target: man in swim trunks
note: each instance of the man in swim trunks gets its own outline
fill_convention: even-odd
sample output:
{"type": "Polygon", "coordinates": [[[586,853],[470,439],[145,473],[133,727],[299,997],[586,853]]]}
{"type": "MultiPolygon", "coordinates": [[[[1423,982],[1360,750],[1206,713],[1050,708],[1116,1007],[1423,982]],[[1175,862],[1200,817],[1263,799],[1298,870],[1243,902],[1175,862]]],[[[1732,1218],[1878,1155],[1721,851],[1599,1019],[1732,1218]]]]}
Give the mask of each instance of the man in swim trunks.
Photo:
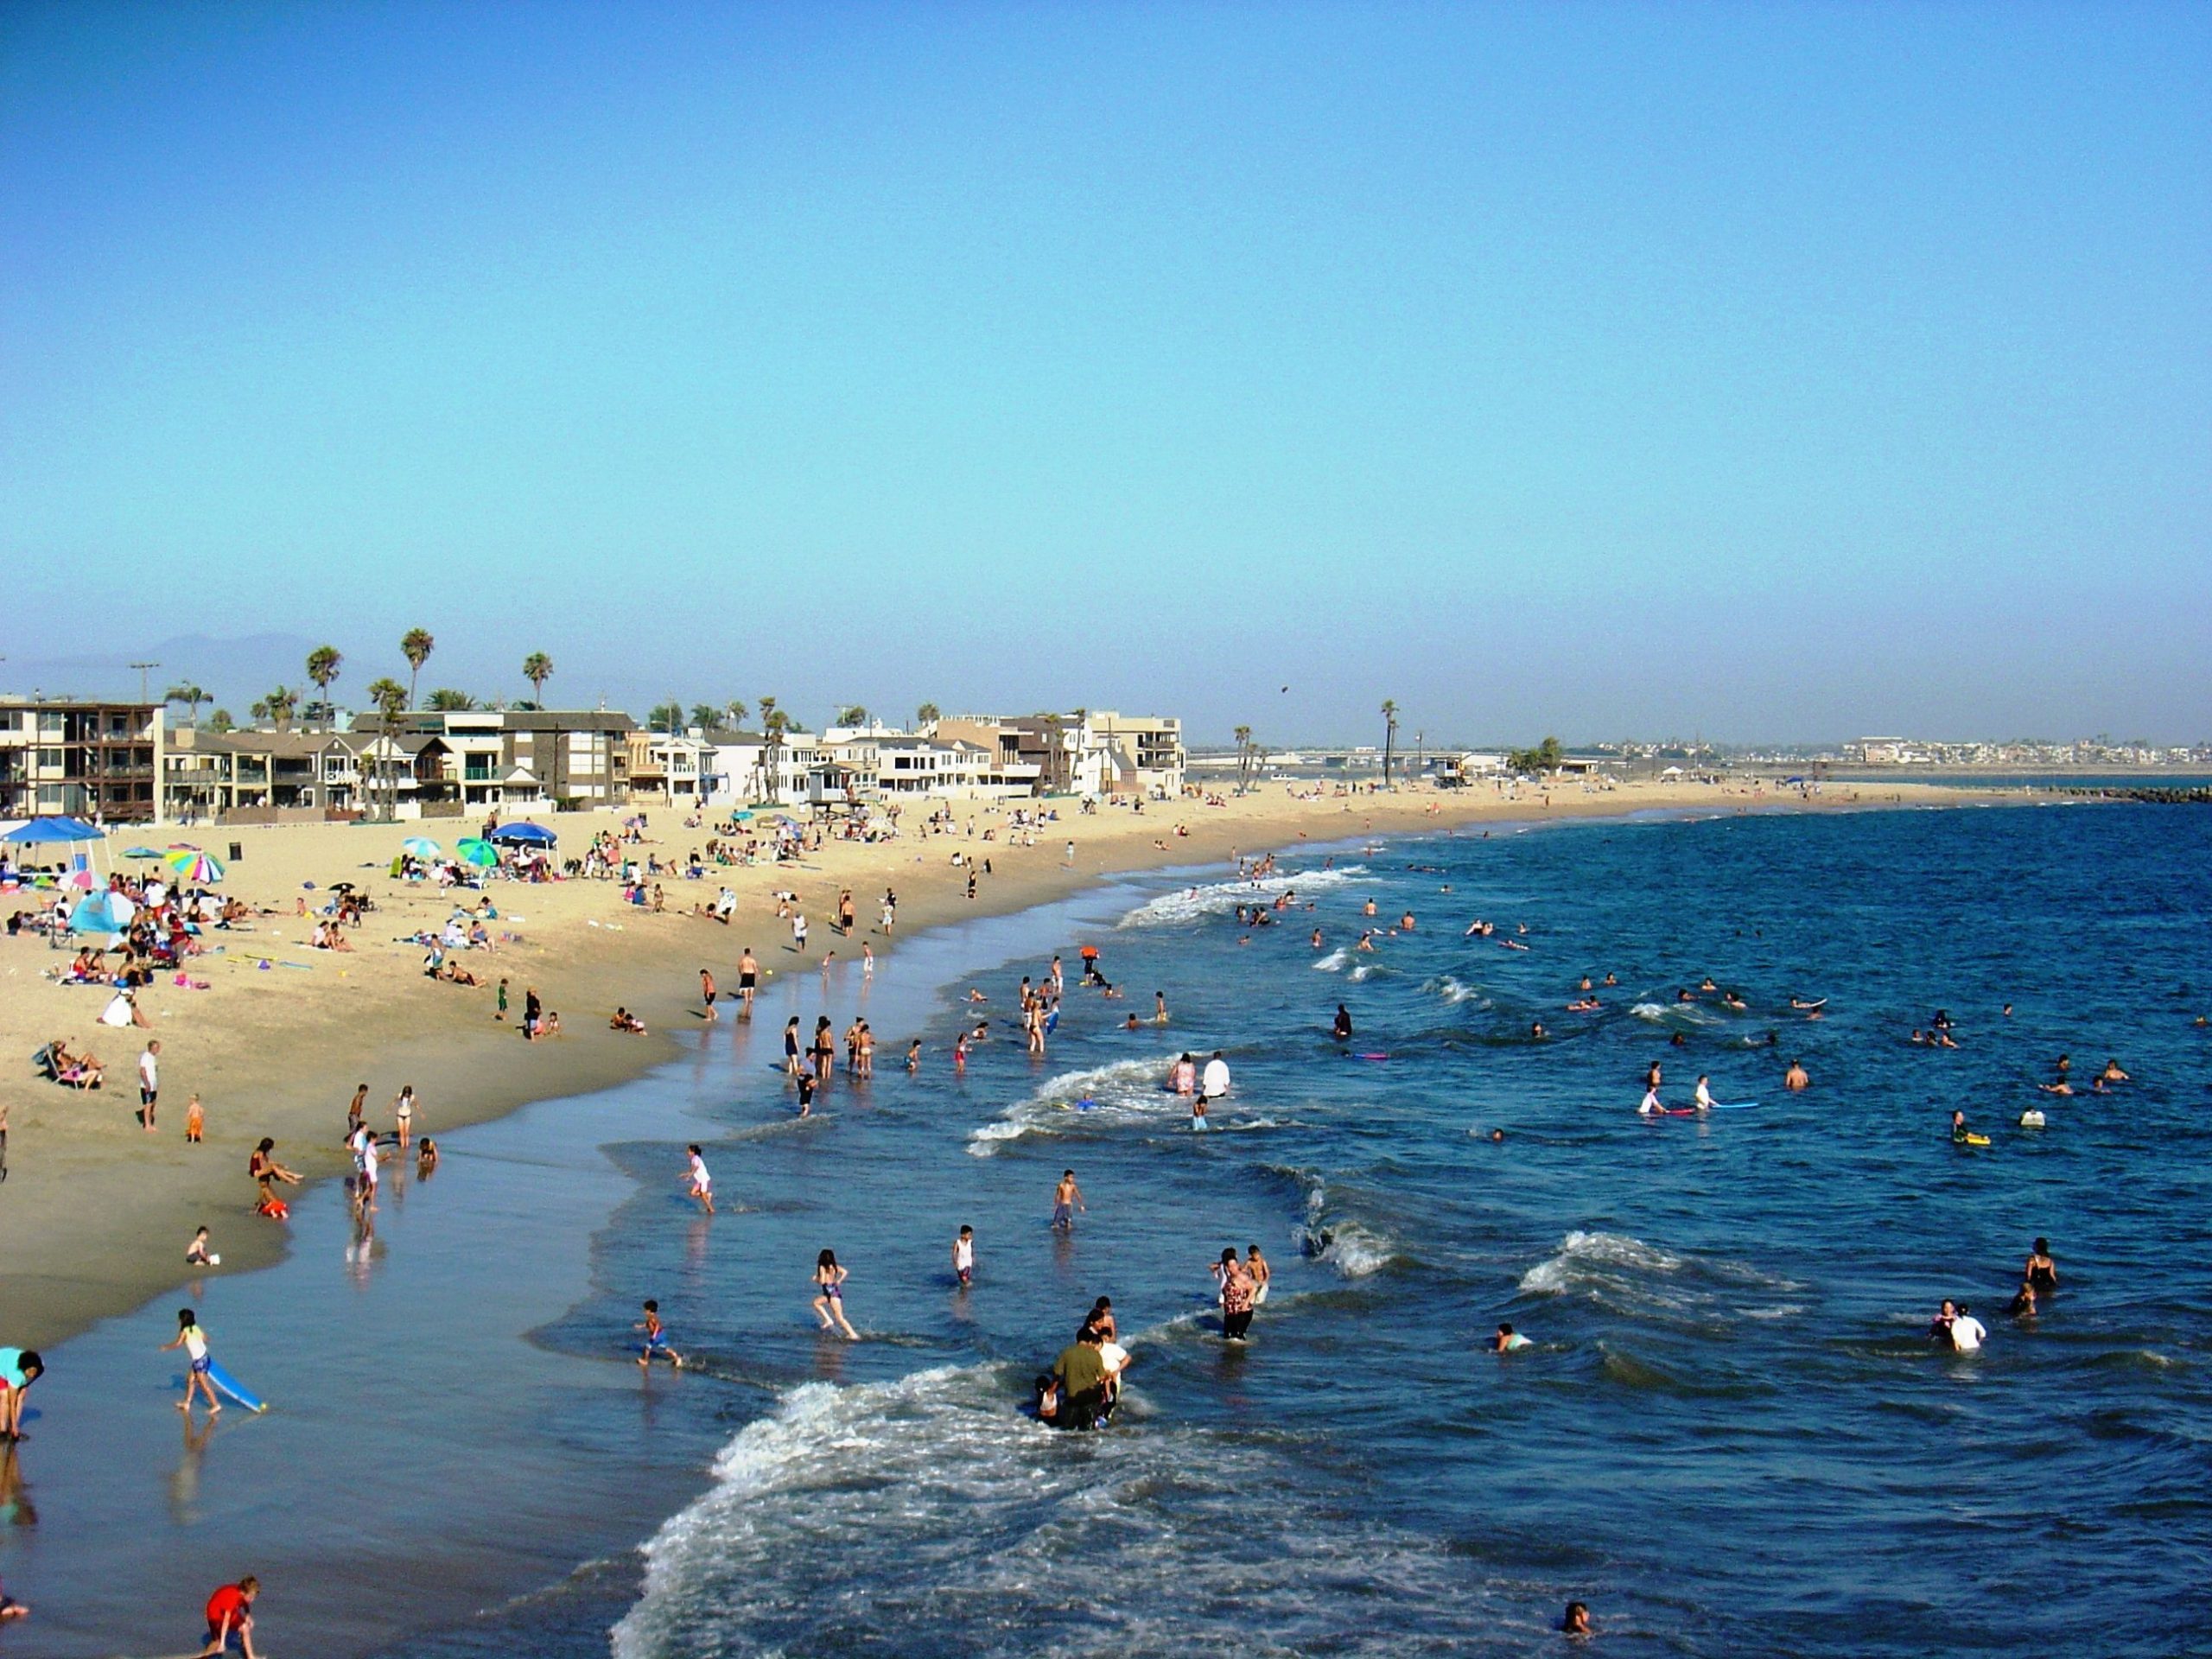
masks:
{"type": "Polygon", "coordinates": [[[715,1022],[718,1018],[716,1008],[717,991],[714,979],[709,970],[703,966],[698,972],[704,1009],[703,1019],[709,1022],[715,1022]]]}
{"type": "Polygon", "coordinates": [[[1065,1171],[1055,1189],[1052,1227],[1056,1230],[1071,1232],[1075,1208],[1081,1207],[1087,1214],[1087,1207],[1071,1168],[1065,1171]]]}

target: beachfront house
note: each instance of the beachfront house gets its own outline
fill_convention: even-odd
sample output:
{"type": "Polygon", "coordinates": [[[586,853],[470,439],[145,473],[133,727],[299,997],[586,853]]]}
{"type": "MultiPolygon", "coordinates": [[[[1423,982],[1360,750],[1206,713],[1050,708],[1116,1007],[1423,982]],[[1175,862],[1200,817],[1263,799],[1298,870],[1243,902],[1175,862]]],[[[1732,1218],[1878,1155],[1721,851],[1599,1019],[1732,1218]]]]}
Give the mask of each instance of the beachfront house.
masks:
{"type": "Polygon", "coordinates": [[[162,816],[161,783],[167,741],[165,706],[126,701],[0,696],[0,823],[47,814],[65,814],[106,823],[156,821],[162,816]]]}
{"type": "MultiPolygon", "coordinates": [[[[403,817],[472,812],[482,809],[549,803],[556,807],[581,809],[624,804],[629,801],[629,737],[636,724],[627,714],[608,710],[481,709],[463,711],[408,711],[395,717],[389,734],[413,755],[400,810],[403,817]],[[409,741],[429,740],[418,747],[409,741]]],[[[367,712],[354,719],[354,735],[373,739],[386,734],[382,715],[367,712]]]]}
{"type": "Polygon", "coordinates": [[[1157,716],[1128,716],[1113,710],[1077,710],[1071,713],[1006,716],[958,716],[938,721],[937,737],[977,746],[989,757],[986,771],[992,793],[1014,793],[1009,785],[1026,779],[1034,793],[1069,793],[1099,798],[1173,799],[1182,791],[1187,760],[1179,718],[1157,716]]]}
{"type": "Polygon", "coordinates": [[[175,821],[204,823],[276,822],[289,819],[317,820],[360,810],[362,758],[358,742],[346,734],[326,731],[243,729],[220,733],[183,728],[174,733],[165,753],[162,778],[164,816],[175,821]]]}
{"type": "Polygon", "coordinates": [[[647,729],[632,731],[627,735],[630,798],[635,802],[689,806],[703,804],[709,797],[716,747],[696,728],[690,731],[673,733],[647,729]]]}

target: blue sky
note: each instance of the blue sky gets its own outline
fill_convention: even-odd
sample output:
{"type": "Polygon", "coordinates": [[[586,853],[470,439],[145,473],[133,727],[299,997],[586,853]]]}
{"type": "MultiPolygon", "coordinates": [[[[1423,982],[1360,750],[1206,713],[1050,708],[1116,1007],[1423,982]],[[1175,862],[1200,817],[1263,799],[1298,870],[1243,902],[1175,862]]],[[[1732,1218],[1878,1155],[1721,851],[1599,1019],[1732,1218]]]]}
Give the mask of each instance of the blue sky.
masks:
{"type": "Polygon", "coordinates": [[[1248,720],[1274,739],[1366,735],[1386,695],[1433,734],[1830,738],[1863,731],[2212,736],[2212,9],[2181,6],[747,7],[75,4],[11,6],[0,19],[0,548],[15,601],[0,609],[1,686],[42,658],[195,633],[327,637],[350,658],[340,693],[397,665],[397,632],[420,622],[441,640],[429,681],[516,694],[525,651],[554,656],[556,701],[779,696],[790,706],[1173,709],[1207,735],[1248,720]]]}

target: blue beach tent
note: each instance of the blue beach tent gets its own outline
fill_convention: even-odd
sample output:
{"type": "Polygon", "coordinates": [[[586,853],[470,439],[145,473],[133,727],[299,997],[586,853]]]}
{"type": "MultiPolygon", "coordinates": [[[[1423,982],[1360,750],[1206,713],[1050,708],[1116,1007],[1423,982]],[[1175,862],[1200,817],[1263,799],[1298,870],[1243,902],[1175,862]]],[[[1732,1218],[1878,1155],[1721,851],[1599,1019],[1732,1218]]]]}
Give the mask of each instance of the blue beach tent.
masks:
{"type": "Polygon", "coordinates": [[[54,815],[31,818],[0,837],[0,841],[14,843],[72,842],[103,840],[103,831],[95,826],[74,817],[54,815]]]}
{"type": "Polygon", "coordinates": [[[532,823],[518,822],[502,825],[490,833],[486,839],[498,845],[542,848],[550,848],[558,842],[556,833],[532,823]]]}

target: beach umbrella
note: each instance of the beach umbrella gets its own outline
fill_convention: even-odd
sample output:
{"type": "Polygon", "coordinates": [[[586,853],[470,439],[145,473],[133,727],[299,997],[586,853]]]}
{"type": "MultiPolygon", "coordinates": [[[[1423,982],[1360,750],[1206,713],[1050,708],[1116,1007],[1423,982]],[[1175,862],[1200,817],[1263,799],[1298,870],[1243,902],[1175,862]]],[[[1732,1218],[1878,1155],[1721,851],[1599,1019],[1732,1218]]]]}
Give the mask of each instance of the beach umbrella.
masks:
{"type": "Polygon", "coordinates": [[[442,851],[438,843],[426,837],[412,836],[403,841],[402,851],[410,856],[420,859],[429,859],[439,856],[442,851]]]}
{"type": "Polygon", "coordinates": [[[70,912],[68,924],[72,932],[120,935],[128,930],[137,906],[127,896],[118,893],[104,891],[92,893],[77,902],[70,912]]]}
{"type": "Polygon", "coordinates": [[[518,822],[500,826],[485,838],[498,846],[550,847],[557,842],[555,832],[530,822],[518,822]]]}
{"type": "Polygon", "coordinates": [[[124,856],[133,860],[160,859],[164,855],[159,849],[141,846],[126,849],[124,856]]]}
{"type": "Polygon", "coordinates": [[[191,849],[178,849],[164,855],[163,861],[175,874],[179,881],[195,884],[209,884],[221,882],[225,874],[221,862],[207,854],[191,849]]]}
{"type": "Polygon", "coordinates": [[[498,849],[487,840],[471,837],[457,842],[456,851],[463,862],[487,868],[498,863],[499,855],[498,849]]]}

